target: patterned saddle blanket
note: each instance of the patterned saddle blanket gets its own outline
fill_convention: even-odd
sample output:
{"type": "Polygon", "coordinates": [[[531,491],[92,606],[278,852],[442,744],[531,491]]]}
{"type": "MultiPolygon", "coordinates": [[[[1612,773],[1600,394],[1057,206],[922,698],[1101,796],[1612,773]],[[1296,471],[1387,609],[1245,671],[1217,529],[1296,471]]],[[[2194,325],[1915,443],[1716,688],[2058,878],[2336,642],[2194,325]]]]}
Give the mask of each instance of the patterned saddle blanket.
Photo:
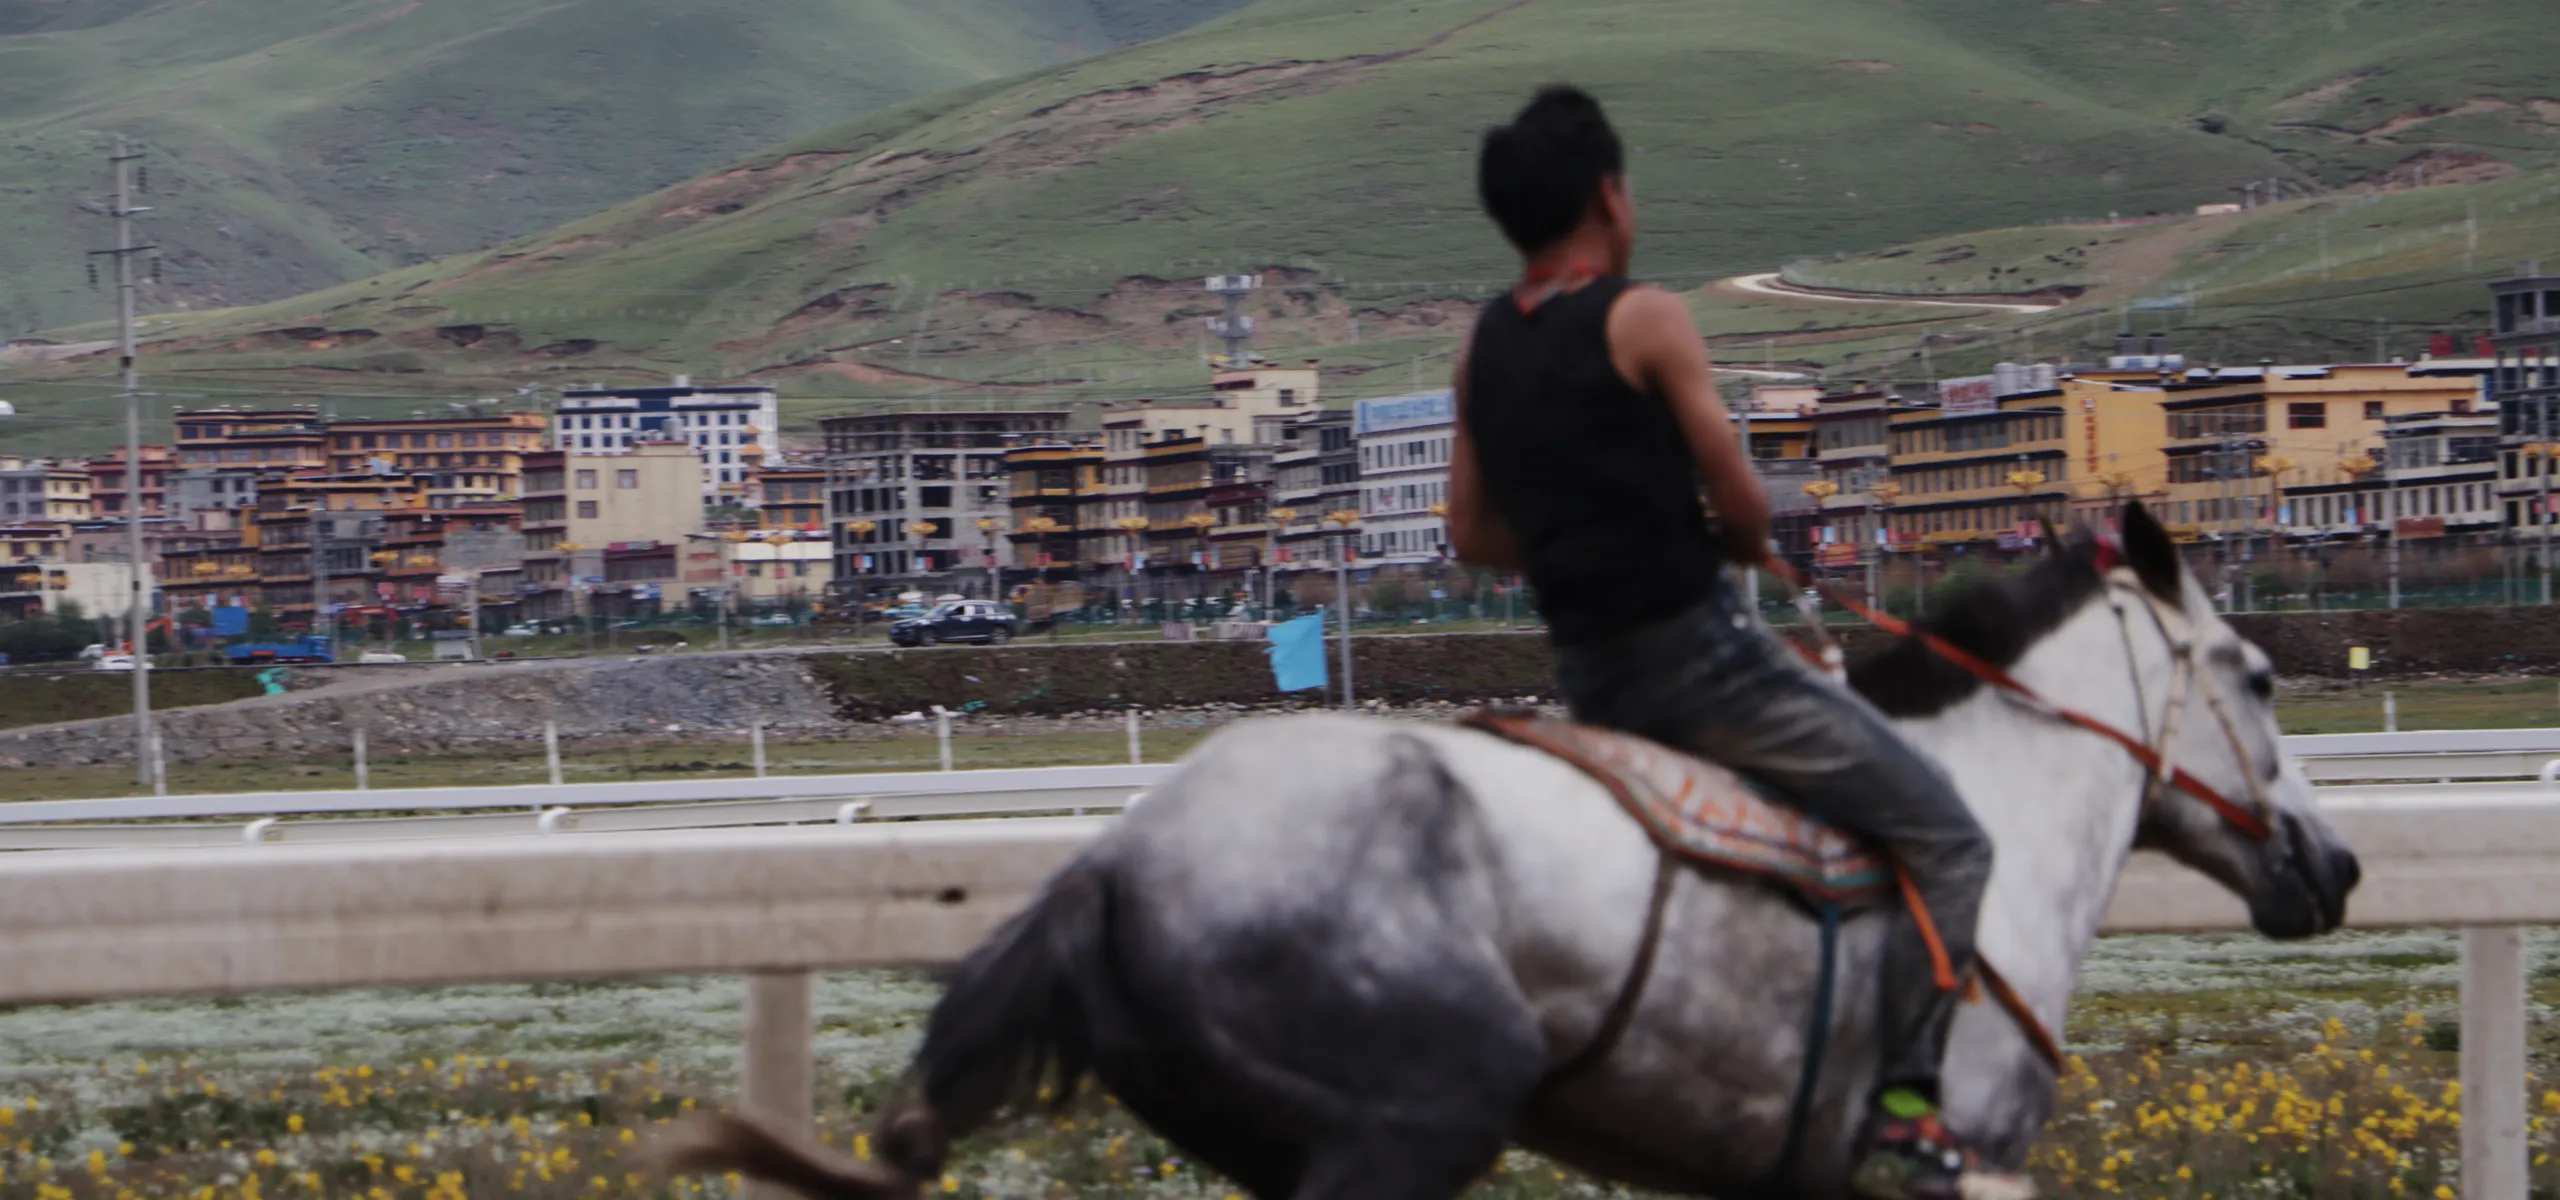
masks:
{"type": "Polygon", "coordinates": [[[1732,770],[1637,735],[1524,712],[1482,710],[1463,717],[1461,723],[1558,757],[1601,782],[1665,852],[1697,864],[1758,875],[1816,902],[1855,906],[1881,899],[1895,884],[1890,864],[1853,835],[1799,811],[1732,770]]]}

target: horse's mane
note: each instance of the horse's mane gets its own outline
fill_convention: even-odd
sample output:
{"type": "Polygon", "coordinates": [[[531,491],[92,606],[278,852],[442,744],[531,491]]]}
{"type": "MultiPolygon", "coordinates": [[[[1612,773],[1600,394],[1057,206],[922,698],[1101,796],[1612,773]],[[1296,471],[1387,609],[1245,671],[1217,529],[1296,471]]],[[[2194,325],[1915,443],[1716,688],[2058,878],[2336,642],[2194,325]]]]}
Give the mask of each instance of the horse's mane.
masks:
{"type": "MultiPolygon", "coordinates": [[[[2102,587],[2095,539],[2076,534],[2027,571],[1967,588],[1944,612],[1918,623],[1923,629],[1998,667],[2012,667],[2031,647],[2079,610],[2102,587]]],[[[1852,687],[1891,717],[1926,716],[1968,698],[1981,683],[1975,676],[1934,653],[1914,637],[1905,637],[1849,666],[1852,687]]]]}

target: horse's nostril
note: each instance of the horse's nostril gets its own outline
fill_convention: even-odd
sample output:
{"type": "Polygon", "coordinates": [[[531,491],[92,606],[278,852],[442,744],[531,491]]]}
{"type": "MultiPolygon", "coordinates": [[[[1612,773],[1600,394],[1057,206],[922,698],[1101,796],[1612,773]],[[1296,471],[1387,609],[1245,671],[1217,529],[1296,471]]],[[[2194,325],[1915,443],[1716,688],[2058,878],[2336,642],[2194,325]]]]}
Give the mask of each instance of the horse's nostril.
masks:
{"type": "Polygon", "coordinates": [[[2331,870],[2338,889],[2341,893],[2354,889],[2360,881],[2361,874],[2359,861],[2353,851],[2337,850],[2331,853],[2331,870]]]}

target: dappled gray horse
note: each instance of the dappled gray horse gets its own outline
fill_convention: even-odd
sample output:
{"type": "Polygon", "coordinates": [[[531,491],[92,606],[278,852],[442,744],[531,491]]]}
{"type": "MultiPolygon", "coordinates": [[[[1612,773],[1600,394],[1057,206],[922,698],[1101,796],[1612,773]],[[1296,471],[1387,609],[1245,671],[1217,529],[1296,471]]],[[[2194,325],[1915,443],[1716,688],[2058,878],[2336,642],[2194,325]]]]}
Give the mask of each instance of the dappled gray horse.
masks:
{"type": "MultiPolygon", "coordinates": [[[[1031,1099],[1044,1080],[1092,1074],[1161,1134],[1260,1197],[1427,1199],[1458,1194],[1515,1142],[1600,1176],[1683,1194],[1838,1196],[1875,1070],[1873,968],[1888,922],[1857,914],[1838,930],[1839,993],[1800,1116],[1797,1097],[1821,983],[1818,922],[1785,890],[1737,873],[1682,869],[1656,907],[1658,848],[1594,779],[1554,757],[1468,729],[1331,715],[1246,721],[1216,734],[961,967],[931,1019],[907,1095],[883,1115],[872,1161],[843,1160],[728,1117],[687,1126],[665,1149],[678,1169],[739,1169],[817,1196],[906,1197],[940,1175],[952,1139],[1031,1099]],[[1630,991],[1631,968],[1649,941],[1657,953],[1643,987],[1630,991]]],[[[1950,772],[1998,850],[1978,938],[2036,1022],[1973,1003],[1958,1016],[1944,1081],[1947,1121],[2001,1163],[2020,1162],[2052,1107],[2055,1078],[2029,1027],[2060,1030],[2075,974],[2130,850],[2162,849],[2242,897],[2263,934],[2298,938],[2337,927],[2358,871],[2278,740],[2268,660],[2217,617],[2157,523],[2128,508],[2122,551],[2083,538],[2014,579],[1975,590],[1930,628],[2052,702],[2133,734],[2196,782],[2165,787],[2123,747],[1981,680],[1910,639],[1860,666],[1852,679],[1950,772]],[[2219,812],[2199,796],[2246,797],[2247,812],[2219,812]]]]}

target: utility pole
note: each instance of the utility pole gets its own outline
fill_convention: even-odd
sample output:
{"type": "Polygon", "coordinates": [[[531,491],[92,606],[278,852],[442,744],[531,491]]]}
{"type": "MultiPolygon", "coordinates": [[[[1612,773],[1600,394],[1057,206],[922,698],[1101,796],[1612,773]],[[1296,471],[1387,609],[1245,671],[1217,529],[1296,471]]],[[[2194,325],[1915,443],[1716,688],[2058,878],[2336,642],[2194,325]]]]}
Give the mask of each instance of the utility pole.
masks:
{"type": "Polygon", "coordinates": [[[128,613],[132,659],[132,703],[135,719],[136,782],[147,787],[155,782],[153,767],[155,733],[150,704],[150,661],[147,640],[152,590],[142,528],[143,472],[135,302],[136,281],[132,258],[137,254],[157,251],[156,245],[135,245],[131,218],[150,209],[133,205],[133,162],[141,157],[120,133],[111,156],[115,193],[112,216],[116,223],[116,246],[111,250],[91,252],[113,256],[118,300],[121,393],[125,406],[125,522],[130,584],[128,613]]]}
{"type": "Polygon", "coordinates": [[[2542,458],[2540,465],[2538,495],[2535,519],[2539,532],[2541,601],[2545,606],[2553,604],[2553,574],[2551,558],[2551,473],[2556,461],[2550,456],[2552,431],[2552,398],[2545,393],[2534,397],[2542,458]]]}
{"type": "Polygon", "coordinates": [[[2476,196],[2466,197],[2466,250],[2464,267],[2466,271],[2472,269],[2477,249],[2479,233],[2476,196]]]}
{"type": "Polygon", "coordinates": [[[311,514],[313,601],[311,634],[326,638],[331,660],[335,659],[336,641],[334,625],[328,612],[328,574],[326,550],[330,522],[327,491],[323,490],[317,497],[317,504],[311,514]]]}

